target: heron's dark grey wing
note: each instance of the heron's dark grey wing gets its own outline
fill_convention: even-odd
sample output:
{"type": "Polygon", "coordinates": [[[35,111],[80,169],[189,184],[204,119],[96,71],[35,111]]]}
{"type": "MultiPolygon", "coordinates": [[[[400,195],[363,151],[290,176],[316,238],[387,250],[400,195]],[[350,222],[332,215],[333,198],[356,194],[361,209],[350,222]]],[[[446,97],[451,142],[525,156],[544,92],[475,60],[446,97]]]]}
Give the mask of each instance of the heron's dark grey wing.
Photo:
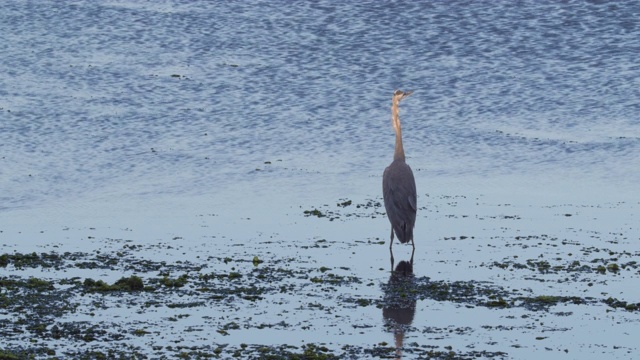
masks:
{"type": "Polygon", "coordinates": [[[408,198],[409,204],[414,211],[417,212],[417,197],[415,187],[415,181],[413,185],[414,186],[413,195],[414,196],[408,196],[408,198]]]}
{"type": "Polygon", "coordinates": [[[411,168],[403,161],[394,161],[390,166],[386,168],[383,177],[383,195],[387,216],[399,240],[403,243],[413,239],[413,230],[415,223],[417,208],[417,198],[415,180],[411,168]]]}

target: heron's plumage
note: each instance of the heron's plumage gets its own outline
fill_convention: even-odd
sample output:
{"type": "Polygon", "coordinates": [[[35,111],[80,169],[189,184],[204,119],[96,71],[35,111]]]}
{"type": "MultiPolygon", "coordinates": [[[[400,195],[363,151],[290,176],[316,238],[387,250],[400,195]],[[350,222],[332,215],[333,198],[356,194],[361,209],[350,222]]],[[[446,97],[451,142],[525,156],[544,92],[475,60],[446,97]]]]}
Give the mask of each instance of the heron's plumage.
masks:
{"type": "Polygon", "coordinates": [[[401,243],[405,243],[413,239],[413,230],[415,223],[417,208],[417,201],[416,186],[412,170],[403,160],[394,160],[385,170],[383,176],[383,197],[387,216],[398,239],[401,243]]]}

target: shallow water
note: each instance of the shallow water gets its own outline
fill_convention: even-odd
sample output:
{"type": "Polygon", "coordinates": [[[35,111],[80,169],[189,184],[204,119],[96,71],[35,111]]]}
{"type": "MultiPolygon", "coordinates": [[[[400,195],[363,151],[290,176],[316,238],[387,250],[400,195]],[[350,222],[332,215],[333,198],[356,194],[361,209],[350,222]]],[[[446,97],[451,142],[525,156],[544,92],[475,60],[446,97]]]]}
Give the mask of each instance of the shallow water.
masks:
{"type": "MultiPolygon", "coordinates": [[[[414,274],[435,281],[478,281],[536,295],[592,297],[591,305],[557,305],[544,312],[520,308],[496,309],[425,298],[416,300],[416,313],[403,341],[464,354],[472,350],[502,352],[511,358],[600,354],[623,358],[638,349],[631,335],[637,327],[638,313],[609,307],[601,302],[608,297],[639,303],[633,284],[638,278],[637,269],[603,274],[593,271],[569,276],[563,271],[535,273],[511,265],[541,258],[562,267],[576,260],[593,267],[638,260],[640,234],[637,227],[640,135],[640,84],[638,6],[635,2],[533,2],[521,4],[381,2],[364,3],[210,2],[77,2],[6,3],[0,16],[2,82],[0,90],[0,252],[119,252],[125,243],[144,246],[129,259],[202,264],[209,271],[229,271],[229,265],[206,257],[229,257],[240,261],[237,271],[250,271],[255,255],[274,265],[289,258],[291,269],[315,271],[324,265],[342,276],[357,276],[363,283],[340,285],[334,293],[313,298],[308,279],[292,279],[289,284],[305,291],[304,295],[271,295],[257,304],[241,300],[229,305],[247,315],[240,322],[288,323],[272,333],[252,326],[218,334],[227,307],[210,303],[189,309],[185,322],[166,327],[169,308],[135,314],[131,307],[111,309],[85,320],[82,310],[62,321],[101,321],[116,314],[156,329],[141,351],[152,357],[163,355],[152,348],[164,335],[194,346],[260,344],[327,342],[332,349],[394,342],[378,307],[341,305],[348,298],[382,299],[390,275],[387,245],[388,225],[381,207],[354,207],[369,201],[380,202],[381,173],[393,155],[393,135],[389,113],[391,95],[396,87],[416,92],[400,106],[407,160],[415,172],[419,198],[414,274]],[[304,217],[304,209],[338,212],[340,219],[304,217]],[[283,311],[308,303],[320,303],[332,311],[283,311]],[[198,332],[181,333],[182,326],[199,328],[198,332]],[[334,205],[349,199],[355,204],[344,208],[334,205]],[[313,247],[325,239],[328,247],[313,247]],[[489,266],[497,261],[508,268],[489,266]]],[[[9,267],[2,269],[4,276],[38,276],[51,279],[90,276],[110,283],[132,272],[126,266],[86,272],[70,267],[63,273],[9,267]]],[[[28,346],[28,334],[9,339],[9,348],[28,346]]],[[[408,249],[396,244],[396,259],[409,260],[408,249]]],[[[131,345],[140,339],[132,337],[120,341],[131,345]]],[[[143,279],[157,275],[138,270],[143,279]]]]}

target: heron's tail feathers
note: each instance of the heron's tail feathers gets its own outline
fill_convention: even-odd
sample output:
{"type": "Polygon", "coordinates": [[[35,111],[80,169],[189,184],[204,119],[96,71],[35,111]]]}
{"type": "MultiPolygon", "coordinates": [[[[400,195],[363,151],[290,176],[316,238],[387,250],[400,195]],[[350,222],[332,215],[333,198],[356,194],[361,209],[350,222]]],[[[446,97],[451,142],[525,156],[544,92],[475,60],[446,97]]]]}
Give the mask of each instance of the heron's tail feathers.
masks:
{"type": "Polygon", "coordinates": [[[400,226],[394,229],[397,237],[400,242],[402,243],[406,243],[412,241],[413,241],[413,227],[408,225],[407,223],[402,223],[400,226]]]}

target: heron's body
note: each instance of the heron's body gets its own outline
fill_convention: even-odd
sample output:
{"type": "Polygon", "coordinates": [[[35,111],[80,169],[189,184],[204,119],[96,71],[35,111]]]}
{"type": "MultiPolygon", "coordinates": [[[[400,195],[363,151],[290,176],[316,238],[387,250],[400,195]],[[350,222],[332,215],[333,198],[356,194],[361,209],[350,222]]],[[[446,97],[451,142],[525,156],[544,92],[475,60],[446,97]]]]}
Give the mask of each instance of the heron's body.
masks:
{"type": "MultiPolygon", "coordinates": [[[[417,196],[415,180],[411,168],[405,161],[405,156],[402,141],[402,133],[400,121],[398,104],[404,98],[410,95],[412,92],[404,92],[396,90],[393,97],[392,104],[392,119],[394,128],[396,133],[396,138],[394,158],[393,162],[385,169],[383,176],[383,195],[386,212],[392,228],[391,233],[390,251],[392,246],[394,237],[394,231],[398,239],[402,243],[406,243],[410,241],[415,249],[413,234],[417,210],[417,196]]],[[[390,255],[393,263],[393,254],[390,255]]]]}
{"type": "Polygon", "coordinates": [[[413,173],[409,165],[403,160],[394,160],[385,170],[383,176],[383,194],[386,212],[392,227],[392,231],[401,243],[406,243],[413,240],[413,229],[415,224],[417,208],[417,202],[416,187],[413,173]]]}

